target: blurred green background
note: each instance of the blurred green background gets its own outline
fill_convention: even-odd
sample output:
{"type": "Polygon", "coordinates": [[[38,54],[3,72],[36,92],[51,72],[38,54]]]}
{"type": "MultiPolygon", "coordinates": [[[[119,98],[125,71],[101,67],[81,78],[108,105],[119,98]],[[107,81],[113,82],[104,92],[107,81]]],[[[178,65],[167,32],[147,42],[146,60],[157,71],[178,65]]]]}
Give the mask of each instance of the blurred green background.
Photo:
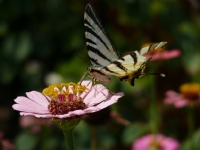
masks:
{"type": "MultiPolygon", "coordinates": [[[[147,72],[155,71],[165,73],[166,77],[145,76],[135,81],[135,86],[130,86],[128,82],[124,83],[113,77],[111,84],[106,85],[112,92],[124,92],[125,96],[119,100],[119,102],[111,107],[105,114],[101,115],[102,120],[106,120],[104,117],[111,112],[115,111],[122,115],[123,118],[131,122],[131,125],[127,127],[114,121],[112,117],[105,123],[101,123],[101,119],[97,118],[99,122],[92,126],[83,120],[77,127],[75,131],[75,145],[77,150],[89,150],[93,139],[97,138],[98,149],[111,150],[122,150],[130,149],[131,143],[137,138],[146,133],[151,133],[149,112],[150,102],[149,100],[152,95],[156,95],[159,108],[159,132],[175,138],[183,145],[182,148],[187,147],[188,132],[187,123],[187,108],[177,109],[172,106],[164,105],[162,101],[163,100],[165,91],[170,89],[178,91],[180,84],[187,82],[200,82],[200,3],[196,0],[120,0],[114,1],[98,0],[84,1],[72,0],[0,0],[0,131],[4,133],[4,137],[11,140],[19,150],[46,150],[65,149],[64,138],[61,131],[53,126],[41,125],[42,131],[35,133],[31,132],[31,127],[25,128],[21,127],[19,121],[19,112],[13,110],[11,106],[14,104],[14,99],[18,96],[24,96],[26,92],[34,90],[40,91],[50,84],[62,82],[78,82],[86,70],[90,63],[87,54],[84,33],[83,17],[85,7],[88,2],[92,2],[97,13],[115,48],[123,55],[131,51],[139,49],[141,45],[147,42],[153,42],[168,41],[166,49],[179,49],[181,52],[181,56],[177,58],[160,62],[153,62],[148,64],[147,72]],[[84,61],[77,56],[77,54],[84,59],[84,61]]],[[[195,122],[195,131],[192,136],[199,142],[200,134],[198,130],[200,125],[199,116],[200,111],[197,106],[194,112],[195,122]]],[[[200,144],[196,144],[197,149],[200,148],[200,144]]]]}

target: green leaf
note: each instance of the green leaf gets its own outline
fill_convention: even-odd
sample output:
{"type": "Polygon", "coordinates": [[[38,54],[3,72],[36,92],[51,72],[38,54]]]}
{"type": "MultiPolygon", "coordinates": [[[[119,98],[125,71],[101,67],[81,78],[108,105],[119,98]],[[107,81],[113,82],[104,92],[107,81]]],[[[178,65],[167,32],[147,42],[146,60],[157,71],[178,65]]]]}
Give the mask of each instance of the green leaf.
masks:
{"type": "Polygon", "coordinates": [[[134,123],[136,124],[133,124],[126,128],[122,137],[122,139],[123,143],[127,145],[130,144],[136,139],[145,133],[146,133],[150,130],[149,126],[140,124],[138,123],[134,123]]]}
{"type": "Polygon", "coordinates": [[[23,132],[17,137],[16,142],[15,146],[16,144],[16,149],[23,150],[35,150],[33,149],[37,146],[38,138],[38,137],[34,135],[27,132],[23,132]]]}

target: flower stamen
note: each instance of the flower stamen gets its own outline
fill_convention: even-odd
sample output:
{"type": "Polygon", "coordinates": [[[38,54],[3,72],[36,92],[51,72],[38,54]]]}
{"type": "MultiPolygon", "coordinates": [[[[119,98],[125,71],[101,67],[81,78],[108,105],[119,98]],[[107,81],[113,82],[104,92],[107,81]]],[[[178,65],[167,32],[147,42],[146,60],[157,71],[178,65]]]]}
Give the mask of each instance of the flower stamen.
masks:
{"type": "Polygon", "coordinates": [[[51,113],[53,115],[58,115],[67,114],[68,112],[80,109],[82,110],[85,109],[86,105],[83,100],[79,95],[87,90],[86,86],[81,85],[70,82],[71,83],[62,83],[58,85],[54,84],[55,85],[51,85],[47,88],[43,90],[43,94],[47,96],[51,99],[49,105],[48,104],[48,109],[51,113]]]}

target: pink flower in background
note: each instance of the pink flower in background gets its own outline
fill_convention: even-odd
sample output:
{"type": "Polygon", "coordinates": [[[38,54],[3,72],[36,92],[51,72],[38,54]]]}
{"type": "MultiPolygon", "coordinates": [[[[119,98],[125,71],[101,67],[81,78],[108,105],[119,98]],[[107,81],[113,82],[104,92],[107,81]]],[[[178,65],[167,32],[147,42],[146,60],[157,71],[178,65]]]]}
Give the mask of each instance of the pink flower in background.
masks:
{"type": "Polygon", "coordinates": [[[179,57],[181,53],[180,50],[177,49],[169,50],[155,49],[157,50],[152,50],[145,54],[144,56],[152,58],[151,59],[151,61],[159,61],[166,60],[178,57],[178,55],[179,57]]]}
{"type": "Polygon", "coordinates": [[[146,135],[134,141],[134,142],[132,146],[132,150],[154,150],[152,149],[161,150],[179,150],[179,142],[176,140],[172,138],[167,137],[161,134],[153,135],[154,134],[149,134],[147,135],[146,135]]]}
{"type": "Polygon", "coordinates": [[[48,118],[36,118],[33,116],[21,116],[19,119],[19,123],[22,128],[26,128],[28,127],[30,128],[32,133],[36,133],[40,132],[42,126],[50,126],[52,123],[50,119],[48,118]]]}
{"type": "Polygon", "coordinates": [[[119,98],[123,96],[123,92],[113,94],[107,89],[102,85],[99,84],[92,87],[92,83],[89,81],[83,81],[82,84],[68,83],[56,85],[52,85],[45,89],[44,88],[43,94],[36,91],[28,92],[26,93],[27,97],[20,96],[15,99],[16,104],[12,105],[13,109],[20,111],[20,115],[31,115],[36,117],[47,118],[71,118],[69,117],[84,115],[84,114],[96,112],[109,106],[117,102],[119,98]]]}
{"type": "Polygon", "coordinates": [[[3,132],[0,131],[0,149],[3,150],[15,150],[15,146],[8,140],[3,138],[4,135],[3,132]]]}
{"type": "Polygon", "coordinates": [[[165,93],[166,95],[165,100],[164,98],[164,103],[168,104],[172,104],[177,108],[181,108],[185,106],[192,106],[198,103],[200,103],[200,84],[196,83],[187,83],[180,86],[180,93],[178,93],[174,91],[170,90],[165,93]]]}
{"type": "MultiPolygon", "coordinates": [[[[160,48],[152,50],[145,54],[143,55],[152,59],[150,60],[153,61],[159,61],[166,60],[178,57],[178,55],[179,57],[181,53],[180,50],[176,49],[168,50],[164,50],[163,48],[160,48]]],[[[142,47],[148,46],[149,45],[153,43],[144,43],[142,47]]]]}

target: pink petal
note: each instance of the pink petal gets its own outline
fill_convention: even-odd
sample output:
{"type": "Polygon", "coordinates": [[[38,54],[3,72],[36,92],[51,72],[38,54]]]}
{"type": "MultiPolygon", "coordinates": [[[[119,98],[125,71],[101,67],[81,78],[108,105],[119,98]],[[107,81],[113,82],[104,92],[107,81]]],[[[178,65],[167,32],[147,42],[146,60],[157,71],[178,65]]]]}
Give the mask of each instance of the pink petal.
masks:
{"type": "Polygon", "coordinates": [[[48,99],[42,94],[36,91],[30,91],[32,92],[28,92],[26,93],[27,97],[36,103],[37,103],[45,107],[47,107],[49,103],[48,99]]]}
{"type": "Polygon", "coordinates": [[[11,107],[13,107],[13,109],[20,111],[32,113],[39,113],[40,114],[49,113],[48,109],[44,110],[38,109],[34,107],[29,106],[21,104],[15,104],[11,107]]]}
{"type": "Polygon", "coordinates": [[[176,97],[182,95],[174,91],[170,90],[166,92],[166,96],[170,97],[174,97],[175,96],[176,97]]]}
{"type": "Polygon", "coordinates": [[[96,112],[101,110],[99,107],[95,106],[94,107],[90,107],[85,109],[84,112],[87,113],[91,113],[96,112]]]}
{"type": "Polygon", "coordinates": [[[85,85],[89,90],[92,86],[92,80],[85,80],[83,81],[82,81],[81,85],[85,85]]]}
{"type": "Polygon", "coordinates": [[[66,118],[67,117],[71,117],[79,115],[81,115],[85,114],[84,110],[76,110],[74,111],[68,112],[67,114],[61,115],[57,115],[57,117],[62,118],[60,117],[66,118]]]}
{"type": "Polygon", "coordinates": [[[181,108],[188,105],[190,103],[186,100],[182,100],[174,102],[174,106],[177,108],[181,108]]]}
{"type": "Polygon", "coordinates": [[[179,144],[177,140],[170,138],[164,136],[164,135],[160,134],[156,135],[150,134],[147,135],[146,135],[134,141],[133,145],[132,146],[132,150],[147,150],[151,149],[150,145],[150,141],[151,143],[153,139],[154,139],[159,142],[161,142],[161,146],[163,150],[178,150],[180,145],[179,144]]]}
{"type": "Polygon", "coordinates": [[[90,91],[92,87],[92,80],[89,81],[85,80],[83,81],[82,81],[81,85],[85,85],[86,86],[88,90],[82,93],[81,96],[84,100],[85,97],[90,91]]]}
{"type": "Polygon", "coordinates": [[[26,115],[24,116],[28,115],[32,115],[39,118],[67,118],[75,116],[83,115],[88,113],[92,113],[101,110],[97,107],[89,107],[89,108],[82,110],[77,110],[66,113],[68,114],[58,115],[51,115],[50,113],[48,114],[39,114],[35,113],[21,112],[20,115],[26,115]]]}
{"type": "Polygon", "coordinates": [[[181,53],[180,50],[176,49],[172,50],[168,51],[167,50],[168,54],[166,53],[164,57],[166,58],[164,59],[174,58],[180,56],[181,53]]]}
{"type": "Polygon", "coordinates": [[[147,54],[147,56],[151,57],[152,58],[151,61],[155,61],[164,60],[175,58],[179,56],[180,56],[181,53],[180,50],[176,49],[172,50],[166,50],[155,52],[154,54],[150,55],[147,54]]]}
{"type": "Polygon", "coordinates": [[[170,138],[165,138],[162,144],[163,148],[166,150],[178,150],[180,145],[179,144],[177,140],[170,138]]]}
{"type": "Polygon", "coordinates": [[[164,103],[172,104],[173,103],[176,101],[182,100],[183,99],[181,94],[178,93],[170,90],[165,93],[166,97],[164,100],[164,103]]]}
{"type": "Polygon", "coordinates": [[[122,98],[120,97],[124,96],[123,92],[118,92],[120,93],[117,93],[109,98],[105,101],[104,101],[98,105],[97,106],[101,109],[103,109],[117,102],[119,98],[122,98]]]}
{"type": "Polygon", "coordinates": [[[97,85],[93,87],[92,88],[89,93],[88,93],[84,99],[85,104],[89,106],[96,104],[104,100],[104,98],[105,100],[108,93],[108,90],[102,85],[97,85]],[[101,92],[105,91],[104,92],[104,93],[101,92]]]}
{"type": "Polygon", "coordinates": [[[132,146],[132,150],[148,150],[149,148],[149,142],[152,137],[152,135],[148,134],[150,135],[146,135],[134,141],[133,145],[132,146]]]}
{"type": "Polygon", "coordinates": [[[107,90],[97,93],[94,93],[96,94],[92,97],[94,98],[91,98],[89,103],[88,104],[89,108],[91,106],[93,106],[100,103],[105,100],[109,100],[107,99],[111,96],[109,95],[107,90]]]}
{"type": "Polygon", "coordinates": [[[48,114],[42,114],[30,113],[24,112],[20,112],[20,115],[24,116],[28,116],[29,115],[34,116],[38,118],[54,118],[54,115],[48,114]]]}
{"type": "Polygon", "coordinates": [[[79,115],[83,115],[89,113],[95,112],[101,110],[99,108],[95,107],[90,107],[88,108],[83,110],[79,110],[71,111],[66,114],[62,115],[55,115],[54,117],[62,118],[66,118],[79,115]]]}
{"type": "Polygon", "coordinates": [[[20,117],[20,126],[25,128],[26,127],[33,125],[37,124],[36,123],[36,118],[33,116],[28,116],[24,117],[20,117]]]}
{"type": "Polygon", "coordinates": [[[33,101],[25,97],[20,96],[16,98],[15,101],[17,103],[20,105],[25,105],[30,106],[36,109],[46,110],[47,108],[37,103],[36,103],[33,101]]]}
{"type": "Polygon", "coordinates": [[[184,97],[180,94],[176,92],[170,90],[166,92],[166,98],[164,99],[164,103],[169,104],[175,104],[173,105],[177,108],[180,108],[185,106],[189,104],[187,103],[189,103],[187,99],[183,98],[184,97]]]}
{"type": "Polygon", "coordinates": [[[44,114],[49,113],[48,108],[47,103],[45,104],[44,102],[48,102],[48,101],[47,97],[46,97],[40,93],[35,91],[31,91],[33,92],[29,92],[28,91],[27,96],[29,96],[29,98],[21,96],[17,97],[15,100],[15,102],[18,104],[14,104],[13,107],[12,105],[13,109],[20,111],[29,113],[44,114]],[[28,99],[30,98],[35,98],[34,100],[28,99]]]}

